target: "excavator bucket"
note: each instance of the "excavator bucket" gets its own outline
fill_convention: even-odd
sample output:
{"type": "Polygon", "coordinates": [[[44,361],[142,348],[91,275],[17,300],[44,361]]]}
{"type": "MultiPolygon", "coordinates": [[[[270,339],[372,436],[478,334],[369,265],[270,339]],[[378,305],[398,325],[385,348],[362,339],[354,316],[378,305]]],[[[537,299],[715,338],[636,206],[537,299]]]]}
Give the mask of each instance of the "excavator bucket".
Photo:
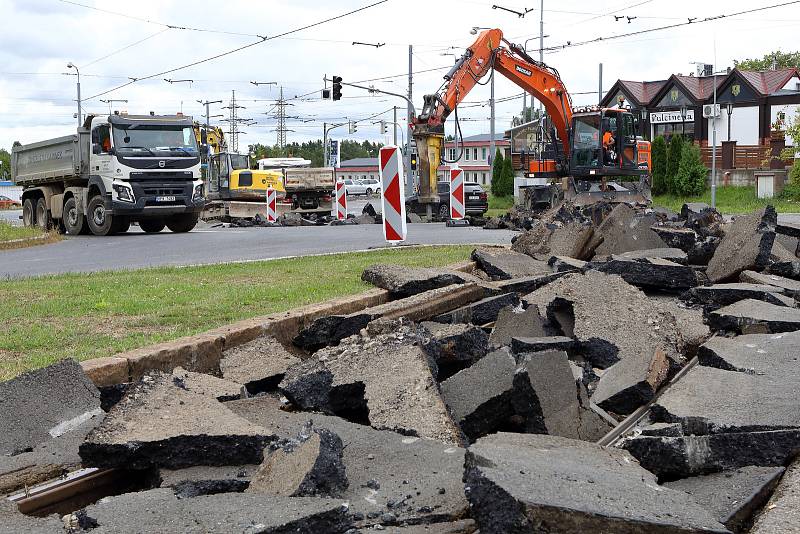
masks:
{"type": "Polygon", "coordinates": [[[438,169],[441,157],[444,135],[437,133],[431,133],[426,131],[414,132],[418,155],[419,189],[419,201],[422,203],[438,203],[437,182],[437,177],[438,169]]]}
{"type": "Polygon", "coordinates": [[[636,182],[613,181],[597,182],[576,181],[572,178],[565,178],[566,184],[562,184],[564,191],[564,198],[577,206],[585,206],[600,202],[638,204],[650,205],[652,198],[649,176],[643,176],[636,182]]]}

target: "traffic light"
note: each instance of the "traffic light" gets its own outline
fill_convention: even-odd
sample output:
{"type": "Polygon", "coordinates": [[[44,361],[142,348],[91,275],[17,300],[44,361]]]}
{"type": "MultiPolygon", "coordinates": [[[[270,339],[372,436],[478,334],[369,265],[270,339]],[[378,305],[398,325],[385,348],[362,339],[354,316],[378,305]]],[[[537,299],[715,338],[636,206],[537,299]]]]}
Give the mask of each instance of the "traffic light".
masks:
{"type": "Polygon", "coordinates": [[[380,128],[381,134],[386,134],[388,133],[388,129],[387,124],[385,120],[380,120],[380,128]]]}
{"type": "Polygon", "coordinates": [[[412,153],[410,160],[410,164],[412,172],[417,170],[417,155],[416,153],[412,153]]]}
{"type": "Polygon", "coordinates": [[[322,90],[322,99],[330,99],[331,97],[331,90],[326,88],[322,90]]]}
{"type": "Polygon", "coordinates": [[[333,76],[332,82],[333,81],[332,98],[335,102],[341,99],[342,77],[338,76],[333,76]]]}
{"type": "Polygon", "coordinates": [[[351,121],[348,123],[349,133],[352,134],[353,134],[357,132],[357,124],[355,121],[351,121]]]}

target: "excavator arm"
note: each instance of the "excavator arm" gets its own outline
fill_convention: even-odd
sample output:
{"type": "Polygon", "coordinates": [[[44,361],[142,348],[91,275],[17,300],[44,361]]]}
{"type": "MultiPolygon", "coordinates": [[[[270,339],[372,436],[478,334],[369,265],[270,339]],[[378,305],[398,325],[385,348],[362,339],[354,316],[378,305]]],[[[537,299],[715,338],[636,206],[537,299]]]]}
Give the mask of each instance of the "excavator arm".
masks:
{"type": "Polygon", "coordinates": [[[435,94],[425,96],[423,110],[413,123],[413,135],[416,141],[420,176],[420,202],[435,201],[437,174],[444,136],[444,122],[457,106],[492,68],[541,101],[550,118],[563,145],[565,155],[569,156],[569,129],[572,117],[571,99],[556,70],[530,58],[520,46],[512,44],[505,40],[500,29],[484,30],[445,77],[446,81],[441,90],[435,94]]]}

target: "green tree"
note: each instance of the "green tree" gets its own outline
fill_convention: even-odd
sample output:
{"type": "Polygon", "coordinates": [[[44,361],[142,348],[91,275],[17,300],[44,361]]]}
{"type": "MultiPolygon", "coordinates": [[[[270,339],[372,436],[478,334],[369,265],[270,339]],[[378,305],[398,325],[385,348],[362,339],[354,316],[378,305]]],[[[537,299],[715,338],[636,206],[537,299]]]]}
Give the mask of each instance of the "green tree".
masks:
{"type": "Polygon", "coordinates": [[[667,171],[667,144],[663,136],[658,136],[653,140],[651,148],[652,173],[652,193],[656,195],[661,195],[668,192],[667,171]]]}
{"type": "Polygon", "coordinates": [[[514,174],[512,164],[512,159],[509,157],[504,159],[501,174],[502,178],[498,190],[500,196],[508,196],[513,195],[513,186],[514,174]]]}
{"type": "Polygon", "coordinates": [[[681,158],[677,174],[673,180],[674,193],[679,196],[696,196],[700,195],[705,191],[707,182],[708,170],[703,163],[699,147],[695,146],[691,144],[687,144],[682,151],[681,158]]]}
{"type": "Polygon", "coordinates": [[[792,52],[782,52],[778,50],[764,55],[763,58],[749,58],[742,60],[734,60],[735,67],[741,70],[769,70],[773,68],[773,64],[778,68],[800,68],[800,51],[792,52]]]}
{"type": "Polygon", "coordinates": [[[498,188],[502,187],[503,161],[504,159],[499,149],[497,148],[493,163],[492,173],[491,192],[494,196],[502,196],[498,188]]]}
{"type": "Polygon", "coordinates": [[[11,155],[8,151],[4,149],[0,149],[0,180],[10,180],[11,174],[11,169],[10,165],[11,155]]]}
{"type": "Polygon", "coordinates": [[[666,175],[666,188],[670,194],[677,194],[674,187],[675,178],[677,175],[680,164],[682,152],[685,144],[681,135],[673,135],[670,141],[667,154],[666,175]]]}

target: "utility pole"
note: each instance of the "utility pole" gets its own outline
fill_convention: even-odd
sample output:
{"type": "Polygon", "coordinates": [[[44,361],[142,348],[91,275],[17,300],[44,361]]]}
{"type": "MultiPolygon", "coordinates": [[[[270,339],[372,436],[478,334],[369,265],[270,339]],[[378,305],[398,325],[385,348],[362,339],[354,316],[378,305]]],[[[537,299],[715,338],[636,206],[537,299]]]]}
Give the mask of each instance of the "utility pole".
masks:
{"type": "Polygon", "coordinates": [[[328,135],[327,126],[327,122],[323,122],[323,167],[328,167],[328,146],[327,133],[328,135]]]}
{"type": "Polygon", "coordinates": [[[494,178],[493,171],[494,169],[494,161],[496,152],[495,141],[495,99],[494,94],[495,86],[494,82],[495,74],[494,65],[491,65],[492,71],[490,79],[490,150],[489,148],[491,162],[490,169],[490,175],[493,182],[494,178]]]}
{"type": "Polygon", "coordinates": [[[397,106],[393,106],[393,145],[397,146],[397,106]]]}
{"type": "Polygon", "coordinates": [[[210,110],[209,108],[210,104],[222,103],[222,100],[212,101],[206,101],[198,100],[197,102],[204,106],[205,106],[205,114],[206,122],[205,120],[206,129],[205,127],[206,135],[206,153],[204,157],[206,163],[208,160],[209,152],[208,141],[208,137],[210,129],[210,110]]]}
{"type": "Polygon", "coordinates": [[[81,95],[80,80],[80,75],[79,70],[77,66],[71,62],[67,63],[67,68],[73,68],[76,70],[77,78],[77,118],[78,126],[79,128],[83,125],[82,114],[81,95]]]}
{"type": "MultiPolygon", "coordinates": [[[[543,105],[541,101],[539,103],[539,138],[540,142],[539,149],[539,158],[541,162],[544,143],[544,136],[543,105]]],[[[540,5],[540,22],[539,57],[540,63],[544,63],[543,58],[543,41],[544,37],[543,28],[543,8],[544,0],[541,0],[540,5]]]]}
{"type": "Polygon", "coordinates": [[[283,157],[286,143],[286,109],[287,103],[283,97],[283,89],[281,85],[280,89],[279,98],[276,105],[277,109],[277,117],[278,122],[276,130],[277,134],[277,142],[280,153],[283,157]]]}
{"type": "Polygon", "coordinates": [[[603,98],[603,84],[602,80],[603,76],[603,62],[599,63],[599,75],[598,80],[599,78],[598,93],[598,105],[600,104],[603,98]]]}
{"type": "Polygon", "coordinates": [[[223,108],[224,109],[230,109],[230,115],[228,119],[224,119],[222,120],[229,123],[229,130],[230,150],[233,152],[238,152],[238,137],[240,133],[244,133],[239,130],[239,123],[250,122],[250,119],[243,119],[238,116],[238,109],[246,109],[245,107],[237,104],[235,97],[235,90],[233,90],[230,105],[223,108]]]}
{"type": "MultiPolygon", "coordinates": [[[[411,134],[409,131],[406,141],[405,159],[404,164],[406,171],[406,179],[405,190],[406,198],[410,198],[414,192],[414,179],[410,164],[411,160],[411,134]]],[[[411,126],[413,119],[413,107],[411,102],[413,102],[412,90],[413,84],[413,62],[412,58],[413,52],[413,46],[409,44],[408,67],[408,95],[407,116],[407,125],[411,126]]],[[[418,151],[421,148],[417,147],[418,151]]]]}

